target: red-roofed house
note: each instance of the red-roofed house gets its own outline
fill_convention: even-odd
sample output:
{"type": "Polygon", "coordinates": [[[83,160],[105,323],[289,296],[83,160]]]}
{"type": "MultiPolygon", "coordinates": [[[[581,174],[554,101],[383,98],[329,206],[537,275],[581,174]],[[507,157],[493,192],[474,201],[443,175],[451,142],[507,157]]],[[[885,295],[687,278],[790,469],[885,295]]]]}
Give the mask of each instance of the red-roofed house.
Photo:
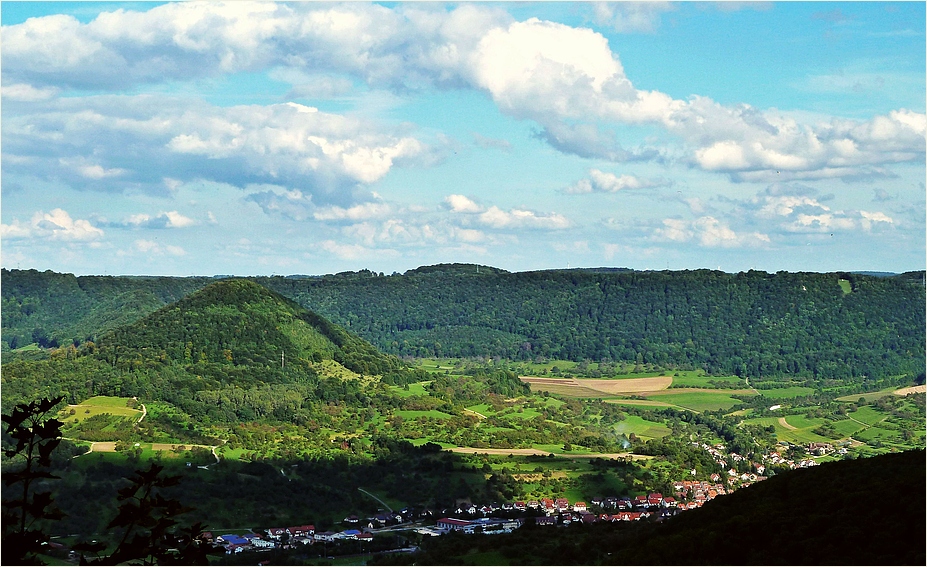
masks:
{"type": "Polygon", "coordinates": [[[302,525],[298,526],[293,526],[286,528],[286,532],[292,536],[296,537],[308,535],[313,535],[315,532],[314,525],[302,525]]]}

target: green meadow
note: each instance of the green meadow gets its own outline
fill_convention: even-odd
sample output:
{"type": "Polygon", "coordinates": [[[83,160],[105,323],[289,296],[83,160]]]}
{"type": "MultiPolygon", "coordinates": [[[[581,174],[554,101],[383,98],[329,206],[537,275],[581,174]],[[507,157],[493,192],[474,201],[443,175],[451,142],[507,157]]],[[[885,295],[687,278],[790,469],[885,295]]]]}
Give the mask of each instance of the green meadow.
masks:
{"type": "Polygon", "coordinates": [[[867,403],[877,400],[888,395],[891,395],[899,386],[891,386],[875,392],[855,394],[852,394],[836,398],[837,401],[846,402],[858,402],[858,400],[862,398],[867,403]]]}
{"type": "Polygon", "coordinates": [[[849,412],[847,415],[852,418],[867,425],[874,425],[886,419],[887,415],[869,406],[862,406],[857,411],[849,412]]]}
{"type": "Polygon", "coordinates": [[[67,406],[60,411],[58,418],[64,423],[65,427],[95,416],[106,414],[116,417],[127,417],[137,419],[142,416],[143,411],[128,406],[135,403],[131,398],[125,398],[105,396],[98,396],[89,399],[79,404],[67,406]]]}
{"type": "Polygon", "coordinates": [[[638,416],[629,415],[618,424],[614,426],[615,432],[620,434],[629,435],[632,433],[646,440],[651,439],[664,437],[670,434],[671,430],[662,423],[655,422],[646,420],[638,416]]]}
{"type": "Polygon", "coordinates": [[[701,388],[706,388],[711,389],[721,387],[729,387],[733,389],[748,388],[747,383],[742,379],[736,376],[707,376],[700,372],[692,371],[680,371],[673,373],[672,387],[701,388]]]}
{"type": "Polygon", "coordinates": [[[797,386],[790,386],[792,387],[758,390],[760,394],[768,398],[776,400],[788,399],[798,397],[810,395],[814,393],[814,389],[809,387],[797,386]]]}
{"type": "Polygon", "coordinates": [[[729,410],[736,405],[741,404],[741,400],[736,399],[727,394],[711,392],[687,392],[676,394],[671,393],[647,396],[651,400],[670,403],[690,410],[697,411],[729,410]]]}

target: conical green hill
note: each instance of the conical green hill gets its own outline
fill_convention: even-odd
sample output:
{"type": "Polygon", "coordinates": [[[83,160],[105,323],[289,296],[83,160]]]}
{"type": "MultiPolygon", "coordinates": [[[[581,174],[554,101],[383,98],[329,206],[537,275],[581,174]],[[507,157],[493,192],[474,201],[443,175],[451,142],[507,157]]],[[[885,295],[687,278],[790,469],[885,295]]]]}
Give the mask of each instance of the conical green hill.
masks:
{"type": "Polygon", "coordinates": [[[405,370],[405,365],[396,357],[382,354],[367,342],[321,316],[255,283],[245,280],[227,280],[212,284],[129,325],[116,329],[100,338],[96,346],[99,356],[115,365],[165,363],[277,367],[333,360],[360,374],[379,375],[405,370]]]}

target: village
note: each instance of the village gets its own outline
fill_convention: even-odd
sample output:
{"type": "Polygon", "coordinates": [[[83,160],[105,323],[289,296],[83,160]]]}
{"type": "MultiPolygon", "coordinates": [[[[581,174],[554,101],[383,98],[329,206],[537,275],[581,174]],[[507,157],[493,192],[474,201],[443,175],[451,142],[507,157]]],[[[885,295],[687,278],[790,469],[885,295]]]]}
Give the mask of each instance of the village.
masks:
{"type": "MultiPolygon", "coordinates": [[[[709,453],[720,466],[727,469],[724,474],[711,473],[708,480],[677,480],[672,482],[673,495],[668,497],[656,491],[645,495],[593,497],[587,501],[570,502],[567,498],[555,498],[486,504],[462,503],[455,507],[439,510],[405,508],[397,512],[390,510],[365,518],[350,514],[342,520],[345,530],[316,532],[313,524],[258,529],[244,534],[216,534],[206,531],[199,537],[205,542],[224,549],[226,554],[279,549],[289,549],[318,544],[333,544],[331,552],[336,553],[339,544],[348,542],[373,543],[376,534],[404,531],[411,531],[426,536],[438,536],[451,532],[491,534],[507,533],[529,523],[538,526],[564,526],[605,522],[640,521],[644,520],[659,521],[685,511],[701,507],[710,500],[767,479],[766,472],[769,465],[792,469],[816,466],[817,462],[811,458],[795,460],[784,458],[781,451],[771,451],[760,456],[758,463],[734,452],[727,452],[724,445],[692,441],[693,445],[709,453]]],[[[835,451],[830,444],[812,443],[806,449],[811,454],[822,455],[835,451]]],[[[389,551],[415,551],[413,547],[389,551]]]]}

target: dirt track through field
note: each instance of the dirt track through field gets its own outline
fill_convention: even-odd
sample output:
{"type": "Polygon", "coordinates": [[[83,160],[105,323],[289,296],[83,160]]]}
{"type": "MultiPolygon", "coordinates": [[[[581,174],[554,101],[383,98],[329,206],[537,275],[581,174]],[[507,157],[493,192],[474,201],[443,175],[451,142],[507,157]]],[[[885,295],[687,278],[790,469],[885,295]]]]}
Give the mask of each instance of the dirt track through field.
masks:
{"type": "Polygon", "coordinates": [[[787,423],[785,417],[779,417],[778,419],[778,423],[783,427],[789,430],[797,430],[798,428],[791,425],[787,423]]]}

